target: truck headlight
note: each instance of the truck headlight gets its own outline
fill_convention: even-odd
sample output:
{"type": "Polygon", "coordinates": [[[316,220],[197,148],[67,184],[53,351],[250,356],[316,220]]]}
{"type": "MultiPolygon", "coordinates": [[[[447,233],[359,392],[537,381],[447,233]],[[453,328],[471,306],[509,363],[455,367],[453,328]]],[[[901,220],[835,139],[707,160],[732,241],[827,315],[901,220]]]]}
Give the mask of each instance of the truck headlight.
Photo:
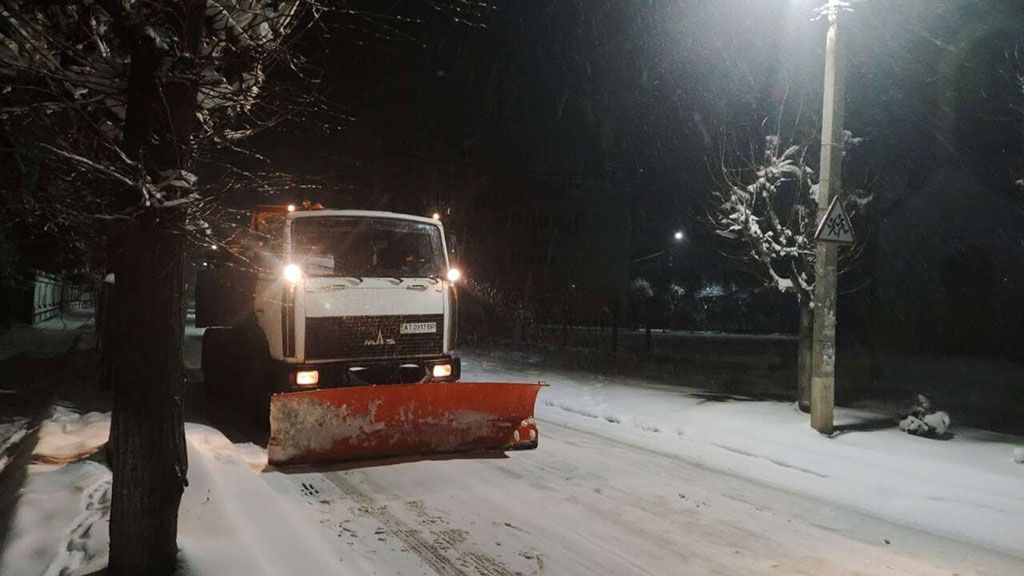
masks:
{"type": "Polygon", "coordinates": [[[291,284],[297,284],[301,281],[302,273],[300,266],[293,263],[285,266],[283,270],[283,277],[285,281],[291,284]]]}
{"type": "Polygon", "coordinates": [[[457,282],[461,277],[461,271],[457,268],[450,268],[447,273],[447,279],[452,282],[457,282]]]}
{"type": "Polygon", "coordinates": [[[295,382],[298,387],[313,387],[318,385],[319,381],[319,375],[317,370],[312,370],[310,371],[298,371],[295,375],[295,382]]]}
{"type": "Polygon", "coordinates": [[[443,378],[450,377],[452,373],[452,366],[449,364],[438,364],[433,366],[432,370],[432,374],[434,378],[443,378]]]}

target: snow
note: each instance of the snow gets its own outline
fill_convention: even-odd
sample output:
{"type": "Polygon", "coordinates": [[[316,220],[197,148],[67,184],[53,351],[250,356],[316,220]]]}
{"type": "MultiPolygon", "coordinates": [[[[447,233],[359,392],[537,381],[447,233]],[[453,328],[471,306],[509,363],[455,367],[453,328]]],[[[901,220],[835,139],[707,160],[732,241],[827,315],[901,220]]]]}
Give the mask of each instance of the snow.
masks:
{"type": "MultiPolygon", "coordinates": [[[[341,574],[339,559],[323,546],[314,527],[268,487],[258,474],[266,464],[266,452],[252,444],[234,445],[216,429],[196,424],[186,424],[190,482],[183,495],[179,516],[180,576],[238,576],[304,573],[317,574],[341,574]]],[[[104,464],[87,458],[105,444],[109,430],[109,414],[79,414],[60,406],[39,428],[39,440],[26,482],[21,491],[7,543],[0,558],[0,575],[86,574],[103,568],[107,562],[111,473],[104,464]]]]}
{"type": "Polygon", "coordinates": [[[1014,448],[1013,455],[1014,462],[1020,464],[1024,464],[1024,448],[1018,447],[1019,448],[1014,448]]]}
{"type": "Polygon", "coordinates": [[[550,386],[542,391],[537,405],[542,450],[544,446],[544,421],[563,424],[775,486],[796,491],[898,523],[1024,557],[1024,472],[1005,457],[1019,438],[966,428],[954,428],[951,440],[939,441],[907,435],[898,430],[894,419],[870,411],[837,409],[837,434],[827,438],[810,429],[807,417],[792,404],[705,393],[695,390],[623,378],[513,364],[484,357],[463,357],[463,380],[545,380],[550,386]]]}
{"type": "Polygon", "coordinates": [[[11,419],[0,420],[0,472],[4,467],[8,453],[12,451],[27,433],[30,425],[30,419],[21,417],[9,418],[11,419]]]}
{"type": "MultiPolygon", "coordinates": [[[[17,325],[4,332],[0,332],[0,360],[22,355],[32,358],[47,358],[58,357],[70,347],[83,332],[78,331],[92,320],[87,311],[81,312],[76,311],[43,321],[31,326],[17,325]]],[[[0,382],[0,389],[6,389],[4,385],[0,382]]]]}
{"type": "Polygon", "coordinates": [[[320,543],[320,536],[312,525],[283,499],[277,496],[251,467],[251,456],[258,456],[251,445],[241,452],[216,429],[190,423],[186,428],[189,462],[189,484],[183,497],[180,513],[178,542],[182,552],[182,575],[240,576],[284,574],[340,574],[339,559],[320,543]]]}
{"type": "Polygon", "coordinates": [[[96,452],[105,445],[109,437],[110,425],[110,413],[95,413],[79,414],[68,408],[58,405],[53,408],[51,417],[41,423],[38,441],[33,453],[34,458],[39,461],[55,464],[71,462],[85,458],[96,452]]]}
{"type": "MultiPolygon", "coordinates": [[[[688,573],[877,574],[1015,574],[1024,561],[1024,469],[1007,455],[1024,461],[1021,439],[954,426],[942,441],[903,434],[894,420],[870,411],[837,409],[838,432],[831,438],[816,434],[795,406],[585,372],[548,368],[511,350],[500,357],[462,354],[465,381],[547,381],[536,405],[541,446],[534,451],[451,459],[410,459],[357,465],[279,470],[268,468],[266,451],[251,443],[234,444],[211,426],[186,424],[190,469],[179,517],[180,575],[363,574],[670,574],[685,564],[688,573]]],[[[0,562],[0,574],[68,574],[97,572],[106,564],[110,474],[101,458],[110,416],[57,407],[39,429],[40,439],[0,562]]]]}
{"type": "Polygon", "coordinates": [[[102,465],[92,461],[81,461],[62,466],[30,465],[28,478],[22,490],[6,547],[0,557],[0,575],[58,575],[74,573],[88,573],[105,565],[108,543],[110,471],[102,465]]]}

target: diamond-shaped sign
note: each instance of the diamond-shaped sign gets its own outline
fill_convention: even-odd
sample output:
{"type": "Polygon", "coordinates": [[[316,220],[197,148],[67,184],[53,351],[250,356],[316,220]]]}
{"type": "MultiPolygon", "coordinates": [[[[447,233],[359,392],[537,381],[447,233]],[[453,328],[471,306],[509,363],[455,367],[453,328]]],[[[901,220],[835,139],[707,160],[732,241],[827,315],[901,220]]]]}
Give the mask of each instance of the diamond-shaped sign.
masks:
{"type": "Polygon", "coordinates": [[[815,235],[815,240],[822,242],[830,242],[839,244],[850,245],[854,244],[854,239],[852,222],[847,215],[837,195],[833,200],[824,218],[819,225],[815,235]]]}

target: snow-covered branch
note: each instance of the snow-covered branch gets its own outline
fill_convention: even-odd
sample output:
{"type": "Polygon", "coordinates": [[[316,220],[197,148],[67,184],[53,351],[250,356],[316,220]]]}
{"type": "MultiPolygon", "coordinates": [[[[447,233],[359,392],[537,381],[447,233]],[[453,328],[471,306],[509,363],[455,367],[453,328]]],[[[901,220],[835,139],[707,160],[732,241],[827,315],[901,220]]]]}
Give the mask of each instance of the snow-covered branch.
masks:
{"type": "Polygon", "coordinates": [[[802,147],[790,145],[783,148],[780,138],[771,135],[766,138],[762,157],[747,171],[728,175],[726,189],[717,194],[718,205],[712,219],[718,234],[742,243],[745,247],[747,258],[756,263],[768,282],[782,292],[797,294],[800,298],[809,297],[813,284],[813,227],[817,204],[814,192],[816,188],[812,180],[814,172],[804,163],[802,147]]]}
{"type": "MultiPolygon", "coordinates": [[[[797,145],[784,145],[778,136],[766,136],[762,154],[747,169],[736,171],[725,170],[725,186],[714,194],[716,205],[711,215],[712,223],[717,234],[734,241],[743,247],[743,258],[752,263],[768,285],[782,292],[796,295],[801,302],[810,305],[814,285],[815,233],[818,209],[818,187],[815,171],[805,163],[805,148],[797,145]]],[[[854,212],[861,211],[872,197],[857,193],[847,197],[847,204],[854,212]]],[[[847,132],[844,136],[844,152],[864,141],[847,132]]]]}

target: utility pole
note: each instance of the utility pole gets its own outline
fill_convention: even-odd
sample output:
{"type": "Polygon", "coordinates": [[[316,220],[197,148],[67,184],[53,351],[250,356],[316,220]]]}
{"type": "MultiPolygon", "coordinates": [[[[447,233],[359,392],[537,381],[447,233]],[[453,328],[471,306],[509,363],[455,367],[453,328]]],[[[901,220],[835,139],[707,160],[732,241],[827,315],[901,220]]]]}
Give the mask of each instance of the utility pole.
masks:
{"type": "MultiPolygon", "coordinates": [[[[811,392],[811,426],[823,434],[832,434],[835,395],[836,323],[837,248],[834,243],[818,241],[816,247],[813,328],[811,392]]],[[[818,223],[826,217],[834,197],[841,195],[841,175],[844,104],[844,87],[838,26],[838,1],[829,0],[823,104],[820,167],[821,175],[818,197],[818,223]]]]}

